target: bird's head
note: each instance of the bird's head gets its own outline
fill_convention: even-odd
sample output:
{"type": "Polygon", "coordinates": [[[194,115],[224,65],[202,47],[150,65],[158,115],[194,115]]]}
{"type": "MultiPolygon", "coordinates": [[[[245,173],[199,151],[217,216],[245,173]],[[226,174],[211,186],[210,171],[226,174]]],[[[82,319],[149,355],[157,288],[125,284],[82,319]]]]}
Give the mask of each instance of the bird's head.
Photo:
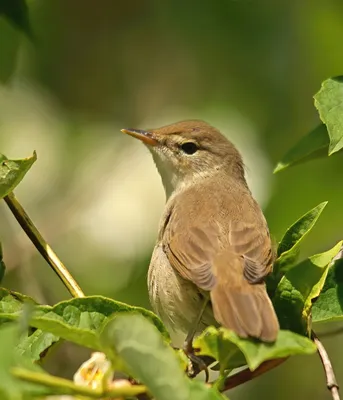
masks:
{"type": "Polygon", "coordinates": [[[205,122],[197,120],[183,121],[169,125],[156,129],[142,130],[138,129],[122,129],[123,132],[141,140],[148,147],[152,154],[157,167],[160,174],[168,196],[176,189],[191,184],[199,179],[199,177],[210,177],[217,174],[228,174],[228,176],[244,180],[244,173],[243,162],[240,154],[233,144],[228,140],[216,129],[205,122]]]}

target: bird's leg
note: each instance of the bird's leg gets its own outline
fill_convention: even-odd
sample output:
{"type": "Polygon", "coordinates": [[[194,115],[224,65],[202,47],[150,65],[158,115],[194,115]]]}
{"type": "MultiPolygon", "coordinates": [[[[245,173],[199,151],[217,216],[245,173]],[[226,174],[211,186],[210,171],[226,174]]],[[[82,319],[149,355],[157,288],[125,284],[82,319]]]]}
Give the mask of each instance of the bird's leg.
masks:
{"type": "Polygon", "coordinates": [[[184,350],[190,350],[190,351],[194,350],[192,344],[195,335],[205,310],[209,301],[209,297],[207,296],[203,299],[203,303],[201,308],[189,331],[185,340],[184,346],[184,350]]]}
{"type": "Polygon", "coordinates": [[[186,355],[192,363],[192,371],[188,373],[192,377],[196,376],[199,372],[204,371],[206,378],[207,383],[209,379],[209,374],[207,365],[204,360],[200,357],[195,355],[195,350],[193,346],[193,340],[196,333],[205,310],[208,304],[209,300],[209,296],[205,295],[202,306],[197,316],[188,333],[183,346],[183,349],[186,355]]]}

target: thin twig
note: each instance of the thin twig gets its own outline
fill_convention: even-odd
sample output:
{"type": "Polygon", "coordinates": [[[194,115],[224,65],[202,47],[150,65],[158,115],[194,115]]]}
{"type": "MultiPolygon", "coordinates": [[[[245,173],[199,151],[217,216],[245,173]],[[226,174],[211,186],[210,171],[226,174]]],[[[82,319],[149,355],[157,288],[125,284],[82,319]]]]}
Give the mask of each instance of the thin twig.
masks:
{"type": "Polygon", "coordinates": [[[84,294],[80,287],[64,265],[57,256],[49,245],[44,239],[27,214],[16,198],[13,192],[11,193],[4,198],[6,203],[14,215],[20,225],[32,242],[39,252],[56,273],[73,297],[76,298],[84,297],[84,294]]]}
{"type": "Polygon", "coordinates": [[[288,357],[284,358],[280,358],[266,361],[259,366],[258,368],[253,371],[247,368],[227,378],[224,383],[221,391],[226,391],[230,389],[234,388],[255,378],[261,375],[278,366],[287,360],[288,357]]]}
{"type": "Polygon", "coordinates": [[[317,350],[319,355],[326,374],[327,386],[328,389],[331,393],[333,400],[340,400],[339,392],[339,388],[334,372],[330,359],[325,348],[313,330],[311,334],[313,340],[317,347],[317,350]]]}

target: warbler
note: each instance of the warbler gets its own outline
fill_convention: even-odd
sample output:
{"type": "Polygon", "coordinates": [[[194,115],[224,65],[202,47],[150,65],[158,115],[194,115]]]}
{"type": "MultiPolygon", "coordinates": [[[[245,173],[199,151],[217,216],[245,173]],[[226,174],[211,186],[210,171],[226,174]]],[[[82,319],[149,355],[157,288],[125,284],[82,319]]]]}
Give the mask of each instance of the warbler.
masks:
{"type": "Polygon", "coordinates": [[[164,186],[167,200],[160,223],[157,242],[152,255],[148,273],[148,290],[153,309],[170,329],[187,333],[186,345],[190,350],[193,336],[209,325],[218,324],[233,331],[242,338],[251,337],[268,342],[276,341],[279,329],[279,323],[272,304],[267,294],[264,278],[271,272],[274,258],[271,240],[265,217],[247,185],[242,157],[234,145],[216,129],[203,121],[192,120],[175,123],[155,130],[123,129],[123,132],[141,140],[151,152],[164,186]]]}

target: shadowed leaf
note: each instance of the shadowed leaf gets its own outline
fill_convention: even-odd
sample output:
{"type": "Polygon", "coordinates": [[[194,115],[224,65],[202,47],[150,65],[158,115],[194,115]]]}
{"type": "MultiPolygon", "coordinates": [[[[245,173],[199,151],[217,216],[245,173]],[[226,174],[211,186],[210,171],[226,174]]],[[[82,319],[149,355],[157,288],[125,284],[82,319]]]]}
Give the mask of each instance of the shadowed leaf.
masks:
{"type": "Polygon", "coordinates": [[[320,322],[339,321],[343,320],[343,259],[338,259],[330,269],[322,291],[319,297],[314,304],[312,308],[312,322],[320,322]]]}
{"type": "Polygon", "coordinates": [[[274,265],[274,270],[284,272],[291,268],[298,257],[300,244],[316,223],[322,212],[326,206],[328,202],[323,202],[309,211],[300,218],[288,229],[279,243],[277,253],[278,257],[274,265]]]}
{"type": "Polygon", "coordinates": [[[313,299],[319,296],[324,284],[327,274],[329,265],[340,250],[343,242],[339,242],[336,246],[326,252],[313,256],[301,262],[288,271],[281,280],[277,288],[273,301],[279,320],[282,329],[288,329],[301,334],[306,334],[309,328],[309,316],[311,309],[313,299]]]}
{"type": "Polygon", "coordinates": [[[291,166],[294,166],[306,162],[310,160],[327,156],[329,144],[330,142],[326,126],[323,124],[321,124],[305,136],[301,138],[299,142],[291,148],[277,165],[274,170],[274,174],[291,166]]]}
{"type": "Polygon", "coordinates": [[[279,258],[283,253],[288,252],[294,248],[305,236],[312,229],[319,217],[328,202],[323,202],[309,211],[296,221],[286,232],[279,244],[277,253],[279,258]]]}
{"type": "Polygon", "coordinates": [[[278,246],[277,253],[278,257],[274,262],[272,274],[268,276],[266,280],[269,294],[273,297],[275,290],[283,275],[293,267],[299,255],[301,243],[314,226],[326,205],[327,205],[327,202],[323,202],[305,214],[300,218],[286,231],[278,246]]]}
{"type": "Polygon", "coordinates": [[[291,148],[277,165],[273,173],[281,171],[290,166],[295,165],[316,158],[334,154],[343,148],[343,76],[338,76],[327,80],[323,82],[320,90],[314,97],[314,103],[319,113],[321,119],[323,123],[301,139],[295,146],[291,148]]]}

